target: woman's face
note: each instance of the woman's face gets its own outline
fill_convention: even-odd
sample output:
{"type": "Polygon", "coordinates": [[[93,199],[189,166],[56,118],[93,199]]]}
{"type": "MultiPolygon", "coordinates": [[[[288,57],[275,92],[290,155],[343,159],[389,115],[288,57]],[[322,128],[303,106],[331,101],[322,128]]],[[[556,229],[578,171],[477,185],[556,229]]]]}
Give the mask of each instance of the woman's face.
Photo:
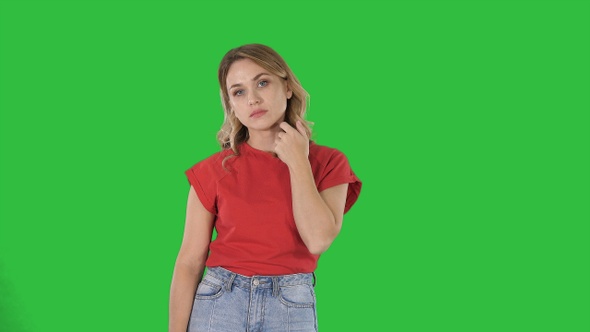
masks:
{"type": "Polygon", "coordinates": [[[231,108],[241,123],[248,128],[251,136],[254,131],[277,131],[281,129],[277,126],[284,120],[287,101],[292,95],[292,91],[288,89],[286,80],[276,76],[249,59],[242,59],[233,63],[230,67],[227,75],[226,86],[229,96],[229,100],[231,108]]]}

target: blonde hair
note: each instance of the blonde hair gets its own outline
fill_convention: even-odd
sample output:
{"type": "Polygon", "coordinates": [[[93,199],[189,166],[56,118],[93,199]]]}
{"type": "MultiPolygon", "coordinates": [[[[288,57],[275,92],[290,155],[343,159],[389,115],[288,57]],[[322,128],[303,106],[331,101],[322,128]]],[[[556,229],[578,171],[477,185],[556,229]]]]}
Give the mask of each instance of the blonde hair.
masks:
{"type": "Polygon", "coordinates": [[[227,75],[232,64],[237,61],[243,59],[249,59],[253,61],[258,65],[267,70],[271,73],[287,81],[287,86],[292,92],[292,97],[287,99],[287,103],[285,115],[285,121],[290,125],[295,127],[297,120],[301,121],[309,137],[311,137],[311,123],[306,121],[304,118],[309,99],[309,95],[303,88],[299,81],[281,56],[275,51],[269,47],[261,44],[248,44],[230,50],[226,53],[221,62],[218,71],[218,78],[220,86],[220,92],[221,100],[224,111],[224,121],[217,135],[217,138],[223,150],[232,149],[234,154],[227,157],[239,156],[238,146],[249,139],[248,128],[243,125],[231,110],[228,91],[226,85],[227,75]]]}

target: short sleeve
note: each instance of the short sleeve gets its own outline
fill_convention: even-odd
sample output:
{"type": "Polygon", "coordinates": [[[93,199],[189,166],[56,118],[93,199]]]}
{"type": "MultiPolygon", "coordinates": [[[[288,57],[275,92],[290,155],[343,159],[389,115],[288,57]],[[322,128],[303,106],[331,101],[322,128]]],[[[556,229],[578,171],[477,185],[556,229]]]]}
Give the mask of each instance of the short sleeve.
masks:
{"type": "Polygon", "coordinates": [[[214,174],[212,174],[212,170],[206,160],[197,164],[185,171],[188,181],[193,187],[204,208],[213,214],[217,214],[216,202],[217,190],[217,185],[214,174]]]}
{"type": "Polygon", "coordinates": [[[349,183],[344,213],[348,212],[357,200],[359,196],[362,185],[362,183],[352,170],[346,157],[343,153],[334,149],[324,168],[317,187],[319,192],[334,186],[346,183],[349,183]]]}

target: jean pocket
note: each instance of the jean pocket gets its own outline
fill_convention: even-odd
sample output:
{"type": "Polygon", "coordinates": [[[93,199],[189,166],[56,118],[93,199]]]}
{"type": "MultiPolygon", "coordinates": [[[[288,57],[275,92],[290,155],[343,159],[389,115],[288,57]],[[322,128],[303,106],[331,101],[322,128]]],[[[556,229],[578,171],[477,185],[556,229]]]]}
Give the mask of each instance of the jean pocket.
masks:
{"type": "Polygon", "coordinates": [[[307,284],[298,285],[286,286],[280,287],[279,299],[281,303],[289,307],[304,308],[309,308],[314,307],[315,303],[315,295],[312,286],[307,284]]]}
{"type": "Polygon", "coordinates": [[[200,300],[206,300],[215,299],[221,296],[223,292],[223,286],[213,282],[211,282],[208,278],[204,278],[199,284],[196,291],[195,299],[200,300]]]}

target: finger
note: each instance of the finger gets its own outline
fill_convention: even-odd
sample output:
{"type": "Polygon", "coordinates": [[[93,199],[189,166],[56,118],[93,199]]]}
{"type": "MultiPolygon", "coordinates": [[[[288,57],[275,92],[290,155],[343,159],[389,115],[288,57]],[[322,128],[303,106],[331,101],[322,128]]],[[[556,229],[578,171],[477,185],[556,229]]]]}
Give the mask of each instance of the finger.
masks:
{"type": "Polygon", "coordinates": [[[287,133],[291,133],[296,130],[286,122],[282,122],[280,125],[280,128],[284,130],[287,133]]]}
{"type": "Polygon", "coordinates": [[[309,138],[306,131],[305,127],[301,121],[299,119],[296,123],[296,127],[300,134],[307,138],[309,138]]]}
{"type": "Polygon", "coordinates": [[[280,154],[282,144],[277,140],[276,142],[275,140],[274,151],[274,152],[278,154],[279,152],[280,154]]]}

